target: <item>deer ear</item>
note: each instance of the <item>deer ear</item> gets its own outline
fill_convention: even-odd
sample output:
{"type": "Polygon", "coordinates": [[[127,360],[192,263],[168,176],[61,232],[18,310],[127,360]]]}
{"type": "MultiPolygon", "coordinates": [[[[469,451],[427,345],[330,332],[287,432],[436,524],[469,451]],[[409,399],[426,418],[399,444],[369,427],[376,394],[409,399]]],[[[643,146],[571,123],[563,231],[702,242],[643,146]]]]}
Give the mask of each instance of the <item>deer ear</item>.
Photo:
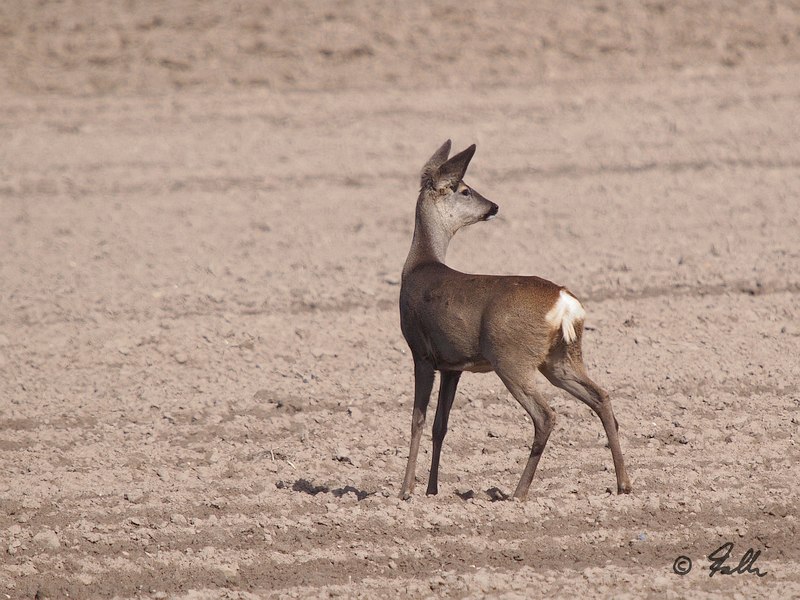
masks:
{"type": "Polygon", "coordinates": [[[435,180],[435,175],[440,166],[447,161],[451,147],[451,140],[447,139],[444,143],[431,157],[424,166],[421,173],[421,187],[433,187],[435,180]]]}
{"type": "Polygon", "coordinates": [[[435,178],[435,185],[440,189],[447,187],[452,187],[462,180],[476,149],[475,143],[463,151],[449,159],[443,164],[439,168],[435,178]]]}

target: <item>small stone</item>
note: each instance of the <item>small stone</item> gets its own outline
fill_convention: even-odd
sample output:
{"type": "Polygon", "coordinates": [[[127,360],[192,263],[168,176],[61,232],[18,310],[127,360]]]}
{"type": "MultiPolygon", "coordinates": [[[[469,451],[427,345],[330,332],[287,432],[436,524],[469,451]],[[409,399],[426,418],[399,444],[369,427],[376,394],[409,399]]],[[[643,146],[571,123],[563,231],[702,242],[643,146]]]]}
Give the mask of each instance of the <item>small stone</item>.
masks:
{"type": "Polygon", "coordinates": [[[183,514],[175,513],[170,516],[170,522],[174,524],[183,526],[187,524],[187,519],[183,514]]]}
{"type": "Polygon", "coordinates": [[[786,517],[790,512],[787,507],[777,503],[773,502],[764,507],[764,512],[769,515],[773,516],[786,517]]]}
{"type": "Polygon", "coordinates": [[[138,490],[134,490],[128,492],[123,495],[125,499],[132,503],[139,503],[143,500],[144,496],[143,492],[138,490]]]}
{"type": "Polygon", "coordinates": [[[463,486],[458,486],[455,490],[455,494],[462,498],[464,500],[475,499],[475,492],[471,488],[463,486]]]}
{"type": "Polygon", "coordinates": [[[354,491],[349,491],[341,496],[341,501],[347,503],[354,504],[358,502],[358,494],[354,491]]]}
{"type": "Polygon", "coordinates": [[[337,461],[350,464],[354,464],[351,459],[347,454],[347,452],[345,449],[339,448],[334,455],[334,459],[337,461]]]}
{"type": "Polygon", "coordinates": [[[180,364],[186,364],[188,361],[188,355],[183,352],[176,352],[173,356],[176,362],[180,364]]]}
{"type": "Polygon", "coordinates": [[[60,548],[60,542],[57,534],[53,531],[49,529],[45,529],[33,536],[33,542],[37,545],[43,548],[56,549],[60,548]]]}
{"type": "MultiPolygon", "coordinates": [[[[22,508],[36,510],[40,509],[42,506],[41,502],[37,498],[27,497],[22,500],[21,504],[22,508]]],[[[48,425],[48,421],[43,424],[48,425]]]]}

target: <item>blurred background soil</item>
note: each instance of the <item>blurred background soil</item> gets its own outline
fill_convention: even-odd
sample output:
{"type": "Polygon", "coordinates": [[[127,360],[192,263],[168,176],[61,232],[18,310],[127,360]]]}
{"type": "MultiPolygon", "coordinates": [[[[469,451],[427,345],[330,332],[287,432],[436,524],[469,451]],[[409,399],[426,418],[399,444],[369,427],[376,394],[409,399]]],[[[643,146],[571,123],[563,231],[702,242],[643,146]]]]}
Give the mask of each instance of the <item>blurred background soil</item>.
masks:
{"type": "Polygon", "coordinates": [[[800,5],[796,2],[208,2],[6,2],[0,5],[0,567],[0,593],[9,598],[515,597],[800,597],[800,546],[797,542],[800,305],[800,5]],[[431,435],[424,436],[417,495],[408,503],[396,500],[407,454],[414,379],[397,312],[400,271],[410,244],[419,168],[447,137],[457,149],[478,143],[467,181],[500,206],[500,218],[460,233],[450,247],[449,264],[467,272],[536,274],[571,287],[588,310],[585,352],[590,371],[613,397],[635,494],[616,497],[612,464],[601,425],[589,409],[541,381],[559,416],[526,503],[497,501],[514,489],[529,451],[533,427],[494,374],[462,377],[444,449],[438,497],[424,497],[431,435]],[[733,541],[732,567],[749,547],[762,551],[756,565],[768,575],[709,575],[708,553],[733,541]],[[693,570],[681,578],[671,568],[679,554],[693,558],[693,570]]]}

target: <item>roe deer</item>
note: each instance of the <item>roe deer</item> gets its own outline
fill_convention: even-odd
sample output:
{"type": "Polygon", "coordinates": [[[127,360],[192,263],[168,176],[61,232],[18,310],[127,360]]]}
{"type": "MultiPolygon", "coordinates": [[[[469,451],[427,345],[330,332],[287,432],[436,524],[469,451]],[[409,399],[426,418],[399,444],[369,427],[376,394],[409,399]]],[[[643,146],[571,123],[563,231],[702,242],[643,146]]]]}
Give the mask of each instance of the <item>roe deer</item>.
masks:
{"type": "Polygon", "coordinates": [[[401,329],[413,355],[415,388],[409,455],[400,497],[406,499],[413,493],[418,450],[436,370],[442,373],[433,432],[433,450],[427,494],[438,493],[438,471],[441,449],[461,372],[495,372],[532,419],[535,429],[531,451],[513,498],[525,499],[538,463],[555,423],[555,413],[534,386],[537,369],[555,386],[562,388],[589,406],[602,420],[614,463],[618,493],[632,492],[618,439],[618,427],[608,394],[590,379],[583,364],[581,346],[585,312],[579,301],[565,288],[538,277],[476,275],[457,272],[444,264],[447,247],[454,234],[462,227],[494,217],[499,207],[462,182],[475,150],[475,144],[448,160],[451,144],[449,139],[434,153],[421,172],[421,188],[416,207],[415,228],[411,248],[403,269],[400,296],[401,329]]]}

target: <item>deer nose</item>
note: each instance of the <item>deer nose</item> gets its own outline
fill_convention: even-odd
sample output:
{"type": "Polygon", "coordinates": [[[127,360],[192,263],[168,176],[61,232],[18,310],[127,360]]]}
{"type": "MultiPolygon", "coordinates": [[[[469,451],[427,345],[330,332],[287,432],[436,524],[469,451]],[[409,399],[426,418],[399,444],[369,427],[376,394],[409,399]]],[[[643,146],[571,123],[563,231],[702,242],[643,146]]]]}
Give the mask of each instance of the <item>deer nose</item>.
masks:
{"type": "Polygon", "coordinates": [[[498,204],[492,203],[491,202],[491,207],[484,217],[484,220],[489,220],[493,218],[497,215],[499,208],[498,204]]]}

